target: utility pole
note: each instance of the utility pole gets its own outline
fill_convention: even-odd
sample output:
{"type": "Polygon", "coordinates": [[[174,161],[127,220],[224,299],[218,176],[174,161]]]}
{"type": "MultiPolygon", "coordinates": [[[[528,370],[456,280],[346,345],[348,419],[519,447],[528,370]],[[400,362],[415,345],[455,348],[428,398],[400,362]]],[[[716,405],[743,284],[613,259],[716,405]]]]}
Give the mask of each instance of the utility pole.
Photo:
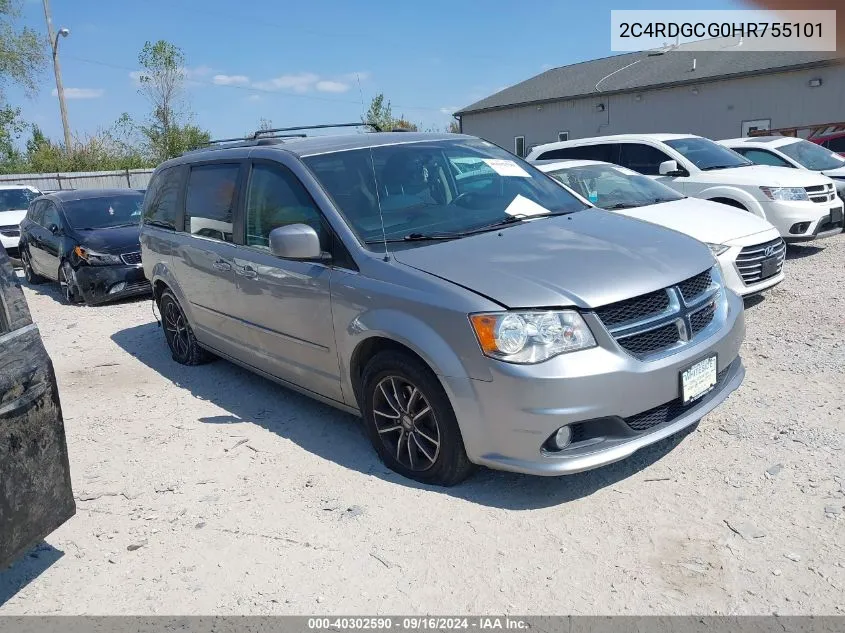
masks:
{"type": "Polygon", "coordinates": [[[49,6],[49,0],[43,0],[43,4],[47,26],[49,38],[52,50],[52,58],[62,121],[65,143],[65,148],[68,153],[71,148],[71,137],[60,67],[58,56],[58,43],[59,37],[67,37],[70,31],[66,28],[61,28],[58,32],[54,34],[49,6]]]}

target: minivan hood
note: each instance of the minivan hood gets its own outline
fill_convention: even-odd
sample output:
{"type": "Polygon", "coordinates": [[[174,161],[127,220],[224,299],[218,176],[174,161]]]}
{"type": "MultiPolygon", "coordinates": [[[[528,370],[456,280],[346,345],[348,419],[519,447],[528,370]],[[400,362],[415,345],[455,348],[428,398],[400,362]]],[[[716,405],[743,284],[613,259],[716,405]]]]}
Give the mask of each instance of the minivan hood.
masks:
{"type": "Polygon", "coordinates": [[[681,232],[703,242],[722,244],[751,235],[772,230],[773,226],[767,221],[744,210],[706,200],[694,198],[686,198],[678,200],[616,211],[621,214],[657,224],[681,232]]]}
{"type": "Polygon", "coordinates": [[[510,308],[573,306],[593,308],[657,290],[696,275],[714,264],[714,258],[707,247],[692,238],[658,226],[597,209],[589,209],[566,216],[528,221],[502,229],[459,239],[395,251],[393,255],[396,261],[465,287],[510,308]]]}
{"type": "Polygon", "coordinates": [[[80,245],[87,249],[97,252],[115,254],[120,254],[140,251],[140,243],[139,239],[140,231],[140,225],[132,225],[134,226],[83,230],[76,231],[80,239],[80,245]]]}
{"type": "Polygon", "coordinates": [[[829,179],[825,176],[814,172],[786,167],[779,167],[767,165],[750,165],[748,166],[697,172],[691,176],[691,180],[704,183],[763,186],[772,187],[805,187],[829,184],[829,179]]]}

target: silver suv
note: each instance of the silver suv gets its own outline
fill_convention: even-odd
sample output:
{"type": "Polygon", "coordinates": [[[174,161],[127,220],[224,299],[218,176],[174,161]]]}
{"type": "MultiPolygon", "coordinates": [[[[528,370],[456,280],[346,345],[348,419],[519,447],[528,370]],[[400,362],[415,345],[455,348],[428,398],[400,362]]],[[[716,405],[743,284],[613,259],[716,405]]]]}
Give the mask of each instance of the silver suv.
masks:
{"type": "Polygon", "coordinates": [[[538,475],[570,474],[613,462],[695,423],[739,386],[745,373],[738,353],[745,332],[742,300],[723,287],[718,266],[707,246],[679,233],[586,206],[538,170],[487,141],[455,134],[377,133],[291,138],[290,129],[187,154],[158,167],[145,196],[141,236],[143,266],[154,291],[174,361],[193,366],[218,355],[337,407],[361,415],[376,451],[389,468],[421,482],[450,485],[468,476],[474,464],[538,475]]]}

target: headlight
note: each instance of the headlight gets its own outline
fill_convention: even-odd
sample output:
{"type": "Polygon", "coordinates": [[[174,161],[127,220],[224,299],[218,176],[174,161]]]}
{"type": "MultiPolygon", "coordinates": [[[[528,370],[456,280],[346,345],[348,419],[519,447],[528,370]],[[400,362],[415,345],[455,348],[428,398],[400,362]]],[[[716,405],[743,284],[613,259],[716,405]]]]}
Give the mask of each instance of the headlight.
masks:
{"type": "Polygon", "coordinates": [[[123,263],[120,257],[116,255],[100,253],[88,250],[76,245],[73,252],[81,259],[92,265],[118,265],[123,263]]]}
{"type": "Polygon", "coordinates": [[[809,198],[805,190],[799,187],[760,187],[761,191],[771,200],[790,201],[807,201],[809,198]]]}
{"type": "Polygon", "coordinates": [[[591,331],[578,312],[571,310],[561,311],[519,311],[470,315],[470,320],[483,352],[487,356],[508,362],[522,364],[538,363],[560,354],[595,347],[596,343],[591,331]]]}
{"type": "Polygon", "coordinates": [[[705,243],[710,249],[713,254],[717,257],[727,251],[730,247],[726,245],[710,243],[705,243]]]}

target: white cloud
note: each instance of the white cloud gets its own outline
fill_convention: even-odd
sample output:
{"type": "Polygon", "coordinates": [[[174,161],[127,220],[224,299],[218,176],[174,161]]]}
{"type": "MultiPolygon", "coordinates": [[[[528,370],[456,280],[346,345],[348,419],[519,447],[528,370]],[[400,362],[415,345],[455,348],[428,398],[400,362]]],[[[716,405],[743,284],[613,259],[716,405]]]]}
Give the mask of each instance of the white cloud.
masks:
{"type": "MultiPolygon", "coordinates": [[[[64,92],[66,99],[93,99],[102,97],[104,93],[104,89],[82,88],[65,88],[64,92]]],[[[52,95],[57,97],[57,89],[52,89],[52,95]]]]}
{"type": "Polygon", "coordinates": [[[231,75],[217,74],[212,78],[212,82],[216,85],[221,85],[225,86],[234,85],[245,85],[249,84],[249,77],[242,75],[231,75]]]}
{"type": "Polygon", "coordinates": [[[316,90],[323,92],[339,93],[346,92],[350,88],[349,84],[335,81],[324,80],[316,82],[316,90]]]}
{"type": "Polygon", "coordinates": [[[298,93],[303,93],[308,91],[321,79],[318,75],[311,73],[299,73],[297,74],[288,74],[267,80],[254,83],[253,86],[260,89],[273,91],[282,90],[292,90],[298,93]]]}
{"type": "Polygon", "coordinates": [[[196,67],[187,67],[181,68],[187,80],[193,80],[202,79],[209,76],[214,72],[212,68],[207,66],[200,66],[196,67]]]}
{"type": "Polygon", "coordinates": [[[454,112],[455,112],[460,108],[457,106],[448,106],[440,108],[440,112],[443,114],[451,116],[454,112]]]}
{"type": "Polygon", "coordinates": [[[261,100],[261,96],[257,94],[251,94],[247,99],[247,100],[252,102],[256,102],[261,100]]]}

